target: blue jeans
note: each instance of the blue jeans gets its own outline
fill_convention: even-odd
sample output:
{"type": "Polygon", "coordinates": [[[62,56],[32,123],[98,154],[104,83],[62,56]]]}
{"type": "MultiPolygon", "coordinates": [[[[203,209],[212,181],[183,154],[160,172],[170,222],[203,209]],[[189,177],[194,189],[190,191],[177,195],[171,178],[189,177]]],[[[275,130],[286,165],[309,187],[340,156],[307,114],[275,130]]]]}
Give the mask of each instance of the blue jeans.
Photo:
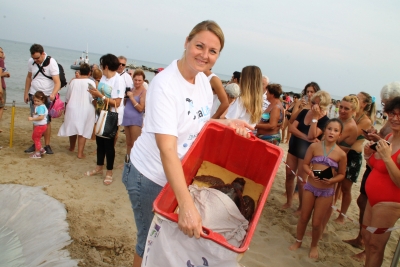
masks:
{"type": "Polygon", "coordinates": [[[143,257],[148,232],[154,215],[153,210],[153,203],[163,187],[153,182],[147,178],[137,170],[130,160],[129,163],[125,163],[122,180],[128,192],[134,214],[135,221],[137,228],[137,238],[136,253],[141,257],[143,257]]]}

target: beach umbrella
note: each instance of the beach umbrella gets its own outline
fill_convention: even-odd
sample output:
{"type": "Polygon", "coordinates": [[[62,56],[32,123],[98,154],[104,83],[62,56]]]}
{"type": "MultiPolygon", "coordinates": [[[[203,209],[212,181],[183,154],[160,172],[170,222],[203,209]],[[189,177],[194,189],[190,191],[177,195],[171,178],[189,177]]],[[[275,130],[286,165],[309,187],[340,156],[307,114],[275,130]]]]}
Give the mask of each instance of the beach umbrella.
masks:
{"type": "Polygon", "coordinates": [[[68,232],[68,224],[66,221],[66,211],[64,205],[44,192],[41,187],[33,187],[15,184],[0,184],[0,201],[1,205],[0,212],[0,267],[5,266],[27,266],[31,267],[35,266],[46,267],[50,266],[61,267],[77,266],[78,262],[70,258],[68,251],[63,248],[72,242],[68,232]]]}

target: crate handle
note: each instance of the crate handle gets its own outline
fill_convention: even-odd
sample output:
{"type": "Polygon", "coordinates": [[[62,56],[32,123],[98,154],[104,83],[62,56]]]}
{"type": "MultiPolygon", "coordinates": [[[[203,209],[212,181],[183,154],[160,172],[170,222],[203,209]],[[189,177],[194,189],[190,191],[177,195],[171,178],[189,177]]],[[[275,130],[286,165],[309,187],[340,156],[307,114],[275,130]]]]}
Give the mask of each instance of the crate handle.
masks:
{"type": "MultiPolygon", "coordinates": [[[[221,234],[214,232],[208,228],[207,228],[203,226],[202,227],[201,237],[211,240],[220,244],[222,244],[227,241],[226,240],[221,234]]],[[[161,215],[168,219],[177,223],[178,223],[178,214],[174,213],[166,213],[161,215]]]]}

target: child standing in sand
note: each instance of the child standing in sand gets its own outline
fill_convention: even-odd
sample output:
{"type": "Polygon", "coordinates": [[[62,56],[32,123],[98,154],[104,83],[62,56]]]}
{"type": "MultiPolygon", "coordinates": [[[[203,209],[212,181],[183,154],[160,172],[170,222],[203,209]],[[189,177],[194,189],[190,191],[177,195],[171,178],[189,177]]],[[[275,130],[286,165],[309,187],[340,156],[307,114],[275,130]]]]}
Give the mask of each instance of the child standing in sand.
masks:
{"type": "Polygon", "coordinates": [[[48,111],[45,105],[47,101],[47,98],[42,91],[38,91],[34,94],[33,99],[35,107],[34,108],[34,112],[31,117],[28,118],[29,121],[33,121],[33,125],[34,125],[33,129],[32,138],[34,142],[35,146],[35,152],[29,157],[36,159],[42,157],[40,156],[46,153],[41,144],[41,138],[47,128],[47,117],[48,111]]]}
{"type": "Polygon", "coordinates": [[[293,250],[298,249],[302,244],[302,240],[309,220],[314,209],[312,221],[312,239],[309,256],[311,258],[318,258],[318,253],[317,244],[322,234],[324,218],[330,213],[330,209],[335,191],[335,184],[343,180],[346,170],[346,154],[336,143],[341,135],[343,128],[342,122],[335,118],[329,120],[326,124],[324,131],[324,141],[311,144],[306,153],[304,160],[304,170],[308,175],[308,181],[304,186],[303,199],[303,203],[297,227],[297,234],[295,243],[288,249],[293,250]]]}

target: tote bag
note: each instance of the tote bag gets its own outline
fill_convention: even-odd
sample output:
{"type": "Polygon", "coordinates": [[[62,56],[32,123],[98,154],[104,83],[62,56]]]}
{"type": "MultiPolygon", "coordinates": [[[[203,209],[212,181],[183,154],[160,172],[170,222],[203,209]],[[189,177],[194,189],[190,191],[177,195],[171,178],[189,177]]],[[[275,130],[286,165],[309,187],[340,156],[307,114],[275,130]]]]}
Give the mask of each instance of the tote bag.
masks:
{"type": "Polygon", "coordinates": [[[108,109],[109,100],[107,97],[107,102],[104,108],[100,112],[100,114],[98,120],[96,124],[95,131],[96,136],[104,138],[114,138],[116,135],[118,128],[118,112],[113,112],[108,109]]]}
{"type": "Polygon", "coordinates": [[[65,109],[65,106],[63,101],[59,98],[59,94],[58,93],[55,97],[55,98],[51,105],[49,110],[49,114],[51,117],[52,118],[57,118],[61,116],[65,109]]]}

